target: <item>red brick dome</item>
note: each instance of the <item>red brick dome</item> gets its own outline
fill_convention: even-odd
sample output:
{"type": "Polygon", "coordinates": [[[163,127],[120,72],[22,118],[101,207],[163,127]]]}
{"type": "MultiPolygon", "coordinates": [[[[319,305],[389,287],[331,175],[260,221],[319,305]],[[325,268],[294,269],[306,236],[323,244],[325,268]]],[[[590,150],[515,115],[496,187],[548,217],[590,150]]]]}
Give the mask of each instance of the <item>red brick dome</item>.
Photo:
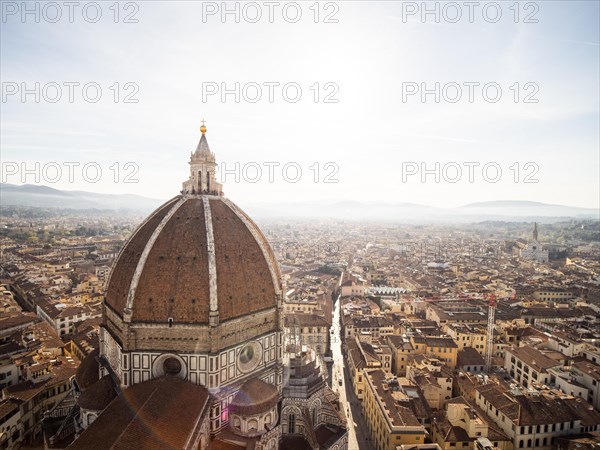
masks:
{"type": "Polygon", "coordinates": [[[277,306],[277,298],[282,289],[278,265],[269,244],[255,223],[241,210],[218,192],[189,192],[185,192],[165,203],[147,218],[132,235],[118,256],[107,287],[105,304],[120,317],[132,322],[208,324],[210,315],[217,315],[220,322],[236,318],[277,306]]]}

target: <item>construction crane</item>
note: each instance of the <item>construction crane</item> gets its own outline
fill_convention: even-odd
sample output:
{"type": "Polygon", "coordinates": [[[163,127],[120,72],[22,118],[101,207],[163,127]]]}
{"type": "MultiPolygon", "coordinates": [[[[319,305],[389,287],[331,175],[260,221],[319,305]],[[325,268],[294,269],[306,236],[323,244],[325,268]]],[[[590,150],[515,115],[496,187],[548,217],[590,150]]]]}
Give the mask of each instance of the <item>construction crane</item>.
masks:
{"type": "Polygon", "coordinates": [[[495,314],[496,306],[496,298],[493,293],[489,295],[488,319],[487,328],[487,339],[486,343],[485,364],[485,371],[488,372],[490,371],[492,364],[493,347],[495,314]]]}

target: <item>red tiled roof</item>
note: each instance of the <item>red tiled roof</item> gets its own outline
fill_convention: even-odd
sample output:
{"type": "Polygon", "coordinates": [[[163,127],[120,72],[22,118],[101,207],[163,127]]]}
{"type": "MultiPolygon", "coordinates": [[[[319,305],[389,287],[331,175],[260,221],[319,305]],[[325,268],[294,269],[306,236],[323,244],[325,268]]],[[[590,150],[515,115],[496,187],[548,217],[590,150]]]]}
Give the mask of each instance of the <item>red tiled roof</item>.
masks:
{"type": "Polygon", "coordinates": [[[196,419],[207,413],[209,406],[209,395],[207,389],[172,376],[165,376],[135,385],[123,391],[81,435],[69,448],[73,450],[93,449],[98,450],[108,449],[115,450],[163,450],[184,448],[185,443],[201,422],[196,419]]]}
{"type": "Polygon", "coordinates": [[[257,378],[252,378],[244,383],[233,399],[230,405],[231,412],[237,412],[241,414],[254,414],[260,412],[266,412],[278,402],[280,395],[276,387],[257,378]]]}
{"type": "Polygon", "coordinates": [[[93,384],[99,380],[99,365],[96,358],[99,354],[99,350],[95,348],[95,350],[85,357],[77,369],[76,373],[75,378],[80,389],[85,389],[93,384]]]}
{"type": "Polygon", "coordinates": [[[87,388],[82,393],[78,399],[77,402],[82,409],[97,411],[101,411],[108,406],[108,405],[117,395],[115,388],[110,375],[106,375],[98,381],[87,388]]]}

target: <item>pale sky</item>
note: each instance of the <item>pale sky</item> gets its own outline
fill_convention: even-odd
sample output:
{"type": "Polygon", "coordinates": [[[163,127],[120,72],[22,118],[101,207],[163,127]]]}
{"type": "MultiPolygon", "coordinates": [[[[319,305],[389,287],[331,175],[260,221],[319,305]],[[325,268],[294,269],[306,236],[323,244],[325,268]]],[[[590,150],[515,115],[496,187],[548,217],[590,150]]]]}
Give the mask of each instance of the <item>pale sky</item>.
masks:
{"type": "Polygon", "coordinates": [[[408,13],[423,2],[320,2],[318,24],[312,2],[298,4],[303,16],[293,24],[297,5],[279,1],[270,24],[268,5],[237,3],[241,17],[205,14],[222,2],[121,2],[117,24],[111,2],[99,2],[102,16],[94,23],[95,10],[82,1],[69,22],[69,7],[57,1],[62,17],[42,3],[29,3],[32,13],[23,17],[20,2],[2,2],[1,57],[2,98],[1,115],[2,182],[36,184],[35,175],[22,173],[23,165],[35,172],[39,161],[39,183],[62,189],[136,194],[165,199],[177,194],[188,175],[187,160],[198,143],[200,120],[206,119],[208,142],[218,161],[233,170],[240,163],[240,180],[229,174],[223,186],[227,196],[238,203],[295,201],[350,200],[453,206],[492,200],[524,200],[598,208],[600,200],[599,81],[599,1],[561,1],[521,2],[517,24],[513,2],[500,2],[502,17],[495,23],[489,2],[480,2],[470,23],[467,6],[457,1],[463,16],[451,24],[456,12],[446,3],[427,2],[431,8],[440,7],[440,18],[408,13]],[[423,102],[419,94],[402,98],[413,87],[433,89],[440,82],[440,103],[430,93],[423,102]],[[241,97],[209,95],[211,87],[234,89],[239,82],[241,97]],[[498,102],[485,101],[482,85],[493,87],[486,92],[492,99],[496,85],[503,90],[498,102]],[[303,93],[297,102],[286,101],[282,86],[288,84],[287,96],[292,98],[298,85],[303,93]],[[433,172],[439,162],[439,183],[433,173],[421,180],[423,164],[433,172]],[[102,98],[93,104],[94,86],[102,88],[102,98]],[[462,89],[462,98],[451,104],[457,85],[462,89]],[[123,182],[136,166],[135,183],[123,182]],[[80,86],[93,82],[86,99],[80,86]],[[291,182],[298,166],[303,171],[297,182],[291,182]],[[79,163],[69,180],[69,163],[79,163]],[[269,101],[268,83],[273,83],[273,102],[269,101]],[[257,85],[263,96],[253,104],[257,85]],[[468,84],[473,86],[473,103],[468,98],[468,84]],[[73,84],[73,102],[69,102],[69,82],[73,84]],[[264,170],[254,184],[257,165],[264,170]],[[259,7],[263,16],[251,24],[259,7]],[[269,182],[269,163],[273,168],[273,183],[269,182]],[[138,23],[123,23],[127,14],[138,23]],[[138,103],[124,103],[127,94],[138,103]],[[23,87],[33,92],[22,98],[23,87]],[[86,175],[81,167],[92,163],[86,175]],[[327,95],[338,103],[325,103],[327,95]],[[538,103],[523,102],[527,96],[538,103]]]}

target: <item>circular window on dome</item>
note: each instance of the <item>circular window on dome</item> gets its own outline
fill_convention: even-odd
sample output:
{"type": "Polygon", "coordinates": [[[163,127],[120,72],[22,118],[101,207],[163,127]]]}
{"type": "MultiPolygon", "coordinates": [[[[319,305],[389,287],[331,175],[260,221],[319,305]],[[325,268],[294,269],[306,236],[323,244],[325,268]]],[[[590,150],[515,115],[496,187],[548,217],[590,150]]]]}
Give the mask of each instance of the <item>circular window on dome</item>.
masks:
{"type": "Polygon", "coordinates": [[[254,341],[245,345],[241,350],[238,356],[238,365],[239,369],[243,372],[247,372],[252,370],[257,367],[261,360],[261,356],[262,350],[261,346],[258,342],[254,341]]]}
{"type": "Polygon", "coordinates": [[[165,374],[170,375],[176,376],[177,375],[181,372],[182,367],[181,362],[177,359],[173,357],[168,357],[163,363],[163,369],[165,374]]]}
{"type": "Polygon", "coordinates": [[[246,364],[250,362],[253,359],[254,355],[254,350],[253,346],[247,345],[249,346],[244,347],[240,353],[239,359],[242,364],[246,364]]]}
{"type": "Polygon", "coordinates": [[[156,378],[166,375],[176,376],[182,379],[186,379],[187,375],[187,368],[184,360],[177,355],[173,354],[162,354],[154,360],[152,367],[153,377],[156,378]]]}

